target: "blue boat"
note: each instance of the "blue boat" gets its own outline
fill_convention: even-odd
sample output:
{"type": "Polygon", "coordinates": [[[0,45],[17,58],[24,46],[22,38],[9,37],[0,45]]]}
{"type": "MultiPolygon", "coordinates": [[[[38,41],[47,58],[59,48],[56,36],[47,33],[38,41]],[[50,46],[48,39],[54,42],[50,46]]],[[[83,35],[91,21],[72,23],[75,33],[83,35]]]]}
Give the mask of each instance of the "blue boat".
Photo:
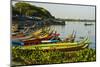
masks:
{"type": "Polygon", "coordinates": [[[41,43],[54,43],[59,42],[59,40],[42,40],[41,43]]]}
{"type": "Polygon", "coordinates": [[[24,46],[24,43],[22,41],[18,40],[12,40],[12,45],[15,46],[24,46]]]}

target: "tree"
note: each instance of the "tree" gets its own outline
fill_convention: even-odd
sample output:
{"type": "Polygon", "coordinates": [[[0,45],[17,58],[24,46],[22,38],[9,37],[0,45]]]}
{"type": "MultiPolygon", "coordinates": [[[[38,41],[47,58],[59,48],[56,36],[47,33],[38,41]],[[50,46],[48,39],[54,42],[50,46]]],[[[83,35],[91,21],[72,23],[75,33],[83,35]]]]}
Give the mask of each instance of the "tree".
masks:
{"type": "Polygon", "coordinates": [[[14,15],[19,14],[19,10],[18,12],[15,7],[12,5],[12,14],[14,15]]]}
{"type": "Polygon", "coordinates": [[[45,9],[41,7],[38,7],[34,5],[32,5],[28,3],[23,2],[19,2],[15,4],[16,5],[12,7],[14,15],[15,14],[27,16],[33,16],[34,14],[41,17],[45,18],[52,17],[52,15],[45,9]]]}
{"type": "Polygon", "coordinates": [[[31,5],[27,3],[21,2],[19,2],[15,4],[16,11],[17,9],[20,13],[20,15],[25,15],[28,10],[29,10],[31,5]]]}

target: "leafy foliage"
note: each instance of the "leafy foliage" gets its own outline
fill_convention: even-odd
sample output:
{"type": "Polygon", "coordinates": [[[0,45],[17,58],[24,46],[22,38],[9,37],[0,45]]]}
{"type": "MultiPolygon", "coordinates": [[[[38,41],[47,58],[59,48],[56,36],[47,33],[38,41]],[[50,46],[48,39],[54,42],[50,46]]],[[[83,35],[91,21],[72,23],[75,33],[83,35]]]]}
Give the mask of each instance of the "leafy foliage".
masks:
{"type": "Polygon", "coordinates": [[[42,50],[39,49],[41,48],[37,48],[37,46],[35,50],[30,49],[26,49],[14,48],[12,50],[12,61],[18,63],[16,62],[20,62],[21,65],[25,65],[36,64],[49,64],[58,63],[62,63],[77,62],[84,62],[95,61],[96,59],[96,51],[93,49],[89,49],[89,48],[82,50],[78,51],[64,52],[60,51],[55,49],[55,50],[46,51],[42,50]]]}
{"type": "Polygon", "coordinates": [[[17,15],[15,14],[19,15],[23,15],[27,16],[38,15],[42,17],[52,17],[52,15],[45,9],[41,7],[38,7],[34,5],[32,5],[28,3],[23,2],[19,2],[14,5],[12,5],[12,9],[13,15],[17,15]]]}

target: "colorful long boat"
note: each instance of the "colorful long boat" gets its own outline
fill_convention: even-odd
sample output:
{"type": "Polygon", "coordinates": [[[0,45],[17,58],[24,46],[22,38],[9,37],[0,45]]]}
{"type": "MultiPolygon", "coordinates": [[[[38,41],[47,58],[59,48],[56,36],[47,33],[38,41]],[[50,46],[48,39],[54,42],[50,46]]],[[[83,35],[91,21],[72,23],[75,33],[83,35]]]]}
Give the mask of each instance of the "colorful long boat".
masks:
{"type": "MultiPolygon", "coordinates": [[[[50,42],[50,38],[51,39],[56,36],[56,35],[50,35],[52,36],[46,35],[45,36],[37,38],[30,38],[32,39],[23,40],[21,41],[25,44],[23,45],[29,45],[38,44],[42,43],[42,40],[49,40],[50,42]]],[[[57,35],[57,36],[58,36],[59,35],[57,35]]],[[[53,40],[52,39],[52,41],[53,41],[53,40]]]]}
{"type": "MultiPolygon", "coordinates": [[[[50,38],[51,39],[55,37],[55,36],[59,36],[59,34],[53,34],[55,35],[51,34],[53,35],[46,34],[45,36],[42,36],[38,38],[31,38],[31,36],[24,39],[14,39],[12,40],[12,44],[17,45],[21,45],[19,46],[23,45],[24,42],[24,45],[29,45],[38,44],[42,43],[42,40],[49,40],[50,42],[50,38]],[[18,43],[17,44],[17,42],[18,42],[18,43]]],[[[52,42],[56,42],[53,40],[51,40],[52,42]]]]}
{"type": "Polygon", "coordinates": [[[26,36],[21,32],[18,33],[12,33],[12,37],[13,39],[16,38],[21,38],[26,36]]]}
{"type": "Polygon", "coordinates": [[[45,36],[45,38],[48,34],[50,36],[53,32],[52,30],[50,33],[50,30],[45,30],[39,29],[39,30],[34,32],[29,35],[25,36],[24,33],[16,34],[17,35],[12,35],[12,39],[16,39],[23,40],[34,38],[43,38],[45,36]],[[44,36],[42,36],[43,33],[44,36]],[[45,33],[46,35],[44,35],[45,33]]]}
{"type": "Polygon", "coordinates": [[[34,49],[39,48],[39,50],[47,51],[51,50],[55,50],[68,51],[73,51],[80,50],[84,49],[88,47],[90,42],[89,41],[86,37],[85,39],[79,42],[69,43],[64,43],[66,42],[62,43],[56,43],[42,44],[29,46],[23,46],[19,48],[22,49],[31,49],[36,50],[34,49]]]}

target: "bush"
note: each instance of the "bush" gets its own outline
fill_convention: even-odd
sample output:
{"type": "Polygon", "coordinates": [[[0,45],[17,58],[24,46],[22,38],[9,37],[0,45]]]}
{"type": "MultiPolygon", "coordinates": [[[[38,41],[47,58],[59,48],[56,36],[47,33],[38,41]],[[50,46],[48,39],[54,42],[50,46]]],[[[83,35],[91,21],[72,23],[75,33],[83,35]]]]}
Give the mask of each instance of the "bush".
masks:
{"type": "MultiPolygon", "coordinates": [[[[88,48],[83,50],[77,51],[65,52],[61,51],[54,49],[56,50],[45,51],[41,50],[41,49],[36,47],[33,51],[33,49],[27,49],[13,48],[12,51],[12,61],[18,63],[16,62],[20,62],[21,65],[25,65],[36,64],[46,64],[61,63],[76,62],[87,62],[90,61],[88,62],[92,61],[96,61],[96,51],[94,49],[90,49],[88,48]]],[[[15,63],[14,65],[16,65],[15,63]]]]}

